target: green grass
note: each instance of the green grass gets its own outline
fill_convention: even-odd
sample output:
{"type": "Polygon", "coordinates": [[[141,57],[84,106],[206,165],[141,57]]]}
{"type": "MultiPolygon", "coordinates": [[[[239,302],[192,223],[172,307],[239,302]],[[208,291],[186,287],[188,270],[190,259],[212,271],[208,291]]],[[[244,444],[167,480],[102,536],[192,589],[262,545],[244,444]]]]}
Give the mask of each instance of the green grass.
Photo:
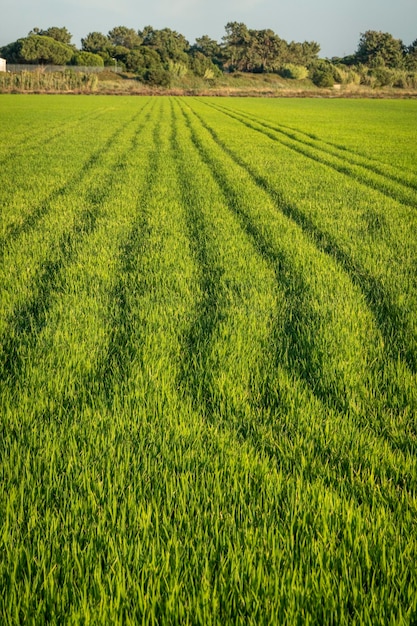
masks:
{"type": "Polygon", "coordinates": [[[2,185],[0,189],[0,448],[2,477],[0,491],[0,622],[6,624],[415,624],[417,617],[417,420],[417,175],[417,104],[410,101],[287,100],[36,96],[0,97],[2,185]]]}

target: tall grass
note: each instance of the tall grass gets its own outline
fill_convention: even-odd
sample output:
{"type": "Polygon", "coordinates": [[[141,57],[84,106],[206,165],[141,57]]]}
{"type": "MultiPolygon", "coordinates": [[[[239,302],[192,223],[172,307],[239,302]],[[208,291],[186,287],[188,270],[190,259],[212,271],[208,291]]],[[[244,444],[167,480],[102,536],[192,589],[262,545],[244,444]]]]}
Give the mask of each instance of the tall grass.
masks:
{"type": "Polygon", "coordinates": [[[96,91],[98,83],[98,78],[96,74],[87,74],[68,69],[69,70],[55,72],[31,71],[23,71],[15,73],[0,73],[0,88],[2,93],[39,92],[43,93],[48,92],[64,92],[75,91],[78,93],[90,93],[96,91]]]}

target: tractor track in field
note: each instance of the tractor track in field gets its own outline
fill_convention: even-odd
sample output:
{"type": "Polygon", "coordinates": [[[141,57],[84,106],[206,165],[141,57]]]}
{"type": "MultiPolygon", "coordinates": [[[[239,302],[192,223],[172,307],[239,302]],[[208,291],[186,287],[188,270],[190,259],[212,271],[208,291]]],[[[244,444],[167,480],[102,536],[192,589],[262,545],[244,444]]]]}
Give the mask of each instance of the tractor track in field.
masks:
{"type": "MultiPolygon", "coordinates": [[[[188,128],[193,146],[202,162],[208,167],[225,200],[228,210],[235,214],[255,253],[260,255],[274,272],[278,283],[285,288],[286,296],[293,299],[292,316],[288,319],[284,333],[288,341],[288,351],[295,347],[290,364],[299,377],[301,384],[305,384],[322,409],[331,408],[342,416],[348,408],[336,394],[328,403],[328,390],[319,391],[315,382],[321,371],[315,362],[312,378],[308,371],[312,366],[312,359],[306,361],[306,351],[300,351],[300,346],[306,346],[306,339],[302,334],[302,328],[310,328],[313,323],[305,286],[302,282],[294,286],[294,273],[284,257],[279,255],[265,238],[259,235],[257,228],[243,212],[239,213],[235,209],[238,199],[235,195],[231,200],[230,187],[223,182],[219,182],[221,177],[210,158],[202,153],[203,148],[193,130],[190,120],[182,108],[185,122],[188,128]],[[300,371],[299,362],[304,360],[305,370],[300,371]]],[[[190,360],[197,363],[201,371],[197,372],[206,382],[214,372],[207,372],[205,364],[217,321],[215,317],[222,316],[221,293],[215,276],[201,280],[202,289],[210,280],[210,286],[200,307],[201,315],[195,322],[197,333],[201,334],[201,341],[195,343],[189,339],[194,337],[193,326],[187,336],[186,344],[190,360]],[[206,306],[210,307],[212,312],[208,311],[209,323],[209,336],[203,330],[206,320],[206,306]]],[[[255,423],[249,422],[223,425],[237,441],[247,441],[255,451],[261,449],[274,462],[278,461],[280,445],[285,445],[282,440],[266,443],[257,431],[260,415],[255,423]]],[[[286,400],[279,394],[271,393],[268,384],[258,404],[263,410],[275,412],[283,409],[282,403],[286,400]]],[[[203,264],[207,256],[204,230],[199,216],[197,222],[198,232],[193,235],[199,247],[197,260],[203,272],[211,270],[203,264]]],[[[350,480],[348,465],[344,466],[345,461],[336,450],[330,449],[325,452],[330,464],[350,480]]],[[[216,408],[216,401],[207,382],[200,399],[203,404],[206,416],[210,416],[216,408]]],[[[271,344],[277,346],[282,340],[282,331],[275,324],[272,328],[271,344]]],[[[282,364],[280,352],[271,352],[270,356],[275,372],[282,364]]],[[[349,488],[352,496],[356,501],[360,502],[364,492],[352,485],[349,488]]],[[[390,474],[395,484],[397,481],[395,467],[388,464],[384,470],[390,474]]],[[[182,366],[181,382],[185,379],[187,384],[190,366],[182,366]]],[[[178,159],[178,147],[175,129],[173,135],[173,149],[178,159]]],[[[407,457],[407,450],[393,445],[395,452],[407,457]]],[[[201,388],[201,384],[189,385],[190,393],[195,394],[197,389],[201,388]]],[[[193,202],[199,199],[187,195],[185,200],[193,202]]],[[[183,181],[189,188],[189,181],[186,175],[183,181]]],[[[363,474],[366,478],[368,468],[364,467],[363,474]]],[[[395,500],[389,504],[394,510],[395,500]]],[[[182,166],[180,161],[178,167],[181,173],[182,166]]],[[[220,277],[221,267],[217,271],[220,277]]],[[[410,444],[410,451],[415,449],[410,444]]],[[[194,215],[194,209],[189,210],[194,215]]],[[[286,434],[284,426],[284,439],[286,434]]]]}
{"type": "Polygon", "coordinates": [[[72,178],[59,188],[52,191],[50,195],[41,202],[18,224],[11,224],[6,230],[6,234],[0,238],[0,259],[2,259],[8,244],[16,240],[20,236],[27,233],[35,227],[41,219],[51,211],[53,203],[59,198],[62,197],[75,190],[77,186],[81,184],[90,171],[99,166],[104,154],[109,153],[117,140],[128,127],[138,119],[147,105],[124,123],[118,127],[105,143],[91,155],[87,158],[82,167],[72,178]]]}
{"type": "Polygon", "coordinates": [[[407,207],[417,209],[417,184],[411,192],[410,185],[393,178],[385,173],[377,172],[373,169],[347,159],[345,155],[331,153],[317,141],[312,144],[311,140],[307,142],[298,131],[289,132],[282,127],[274,126],[242,113],[216,105],[209,104],[210,107],[236,120],[246,127],[258,132],[313,161],[321,164],[349,177],[371,189],[375,190],[407,207]]]}
{"type": "Polygon", "coordinates": [[[411,187],[417,191],[417,178],[412,170],[407,170],[407,175],[411,176],[413,180],[404,180],[403,169],[390,163],[384,162],[342,145],[325,140],[314,134],[306,132],[290,126],[273,122],[254,114],[249,114],[240,109],[227,107],[218,104],[214,104],[205,102],[206,105],[223,112],[232,112],[237,115],[259,124],[270,130],[274,130],[278,133],[282,133],[290,138],[310,146],[328,154],[347,161],[348,163],[362,167],[385,178],[392,180],[407,188],[411,187]]]}
{"type": "Polygon", "coordinates": [[[13,159],[19,156],[26,156],[28,150],[42,150],[47,145],[59,138],[67,135],[69,129],[76,128],[90,120],[97,120],[103,115],[103,111],[97,112],[87,112],[85,115],[69,119],[65,123],[59,122],[52,128],[49,126],[47,131],[43,130],[41,136],[37,135],[35,139],[29,134],[25,140],[15,144],[12,149],[0,158],[0,165],[4,165],[13,159]]]}
{"type": "MultiPolygon", "coordinates": [[[[309,288],[300,275],[296,275],[284,252],[277,251],[268,238],[259,228],[241,207],[239,194],[230,182],[220,171],[216,166],[215,160],[208,152],[197,136],[187,113],[182,109],[191,134],[192,141],[202,160],[208,167],[226,199],[229,210],[236,215],[243,231],[252,243],[255,250],[264,259],[275,274],[277,282],[284,291],[290,310],[284,330],[284,335],[288,344],[286,354],[290,365],[299,376],[310,388],[315,396],[322,402],[342,412],[347,409],[346,398],[333,389],[320,388],[321,370],[321,362],[314,353],[314,328],[318,322],[317,314],[310,305],[309,298],[309,288]]],[[[282,329],[274,329],[272,334],[278,336],[282,329]]],[[[276,343],[273,337],[272,344],[276,343]]]]}
{"type": "Polygon", "coordinates": [[[157,179],[156,175],[159,169],[160,161],[160,133],[157,119],[153,133],[153,147],[150,151],[145,178],[145,187],[138,191],[138,195],[135,214],[136,216],[124,241],[119,248],[119,260],[120,268],[115,285],[110,294],[110,308],[112,312],[110,320],[111,331],[104,357],[98,367],[103,386],[106,405],[110,408],[114,405],[116,394],[122,383],[128,380],[132,362],[140,357],[137,350],[132,344],[132,338],[140,336],[141,330],[134,321],[131,300],[143,295],[144,286],[135,278],[151,232],[151,228],[147,214],[147,204],[157,179]]]}
{"type": "Polygon", "coordinates": [[[202,401],[207,418],[212,414],[214,409],[210,381],[213,377],[214,371],[207,372],[207,364],[211,349],[213,338],[219,318],[223,315],[222,291],[220,280],[224,270],[219,263],[219,260],[207,245],[207,226],[205,217],[202,211],[198,206],[200,197],[190,181],[184,170],[184,152],[178,141],[178,133],[177,122],[174,110],[171,107],[172,132],[170,137],[172,154],[175,155],[177,174],[180,185],[186,220],[187,234],[190,244],[190,249],[198,270],[201,295],[196,305],[196,309],[191,325],[182,341],[184,347],[183,352],[188,356],[182,363],[180,375],[180,383],[185,385],[196,409],[198,401],[202,401]]]}
{"type": "MultiPolygon", "coordinates": [[[[62,287],[62,278],[64,269],[75,260],[78,246],[96,230],[99,218],[106,217],[102,207],[105,200],[110,194],[115,178],[118,174],[123,175],[126,159],[131,148],[137,140],[147,122],[147,118],[136,127],[134,135],[130,139],[129,144],[117,158],[111,168],[112,176],[105,177],[105,184],[100,184],[95,188],[88,190],[87,197],[89,206],[83,210],[76,216],[72,228],[61,235],[58,241],[51,245],[49,257],[40,268],[34,277],[31,296],[24,302],[13,309],[8,316],[7,330],[0,341],[0,380],[7,382],[12,385],[23,366],[22,346],[28,347],[32,341],[36,343],[38,335],[46,323],[48,312],[53,303],[54,296],[62,287]]],[[[135,115],[122,128],[132,123],[139,115],[135,115]]],[[[107,141],[107,150],[111,151],[111,144],[107,141]]],[[[119,136],[120,130],[114,135],[119,136]]]]}
{"type": "Polygon", "coordinates": [[[414,375],[417,371],[417,356],[408,343],[407,337],[413,333],[412,328],[405,312],[396,304],[392,300],[376,277],[372,276],[369,271],[343,249],[329,233],[323,231],[295,205],[288,202],[284,196],[277,190],[272,188],[266,177],[262,176],[223,142],[213,128],[197,113],[190,109],[203,126],[210,134],[215,143],[239,166],[245,170],[256,184],[268,194],[276,207],[287,217],[298,225],[319,250],[329,256],[347,273],[354,284],[359,287],[384,339],[387,355],[391,359],[395,360],[399,357],[405,361],[408,367],[414,375]]]}

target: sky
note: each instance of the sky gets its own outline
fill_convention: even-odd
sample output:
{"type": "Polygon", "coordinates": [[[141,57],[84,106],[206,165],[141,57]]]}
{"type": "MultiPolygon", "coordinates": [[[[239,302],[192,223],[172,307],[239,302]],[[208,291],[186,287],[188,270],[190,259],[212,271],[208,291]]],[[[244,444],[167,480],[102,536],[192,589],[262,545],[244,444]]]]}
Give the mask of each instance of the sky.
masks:
{"type": "Polygon", "coordinates": [[[248,28],[257,29],[271,28],[277,35],[289,42],[316,41],[320,46],[320,57],[344,56],[355,52],[361,33],[370,30],[388,32],[408,45],[417,39],[417,0],[229,0],[1,0],[0,37],[0,47],[25,36],[34,28],[46,29],[51,26],[66,27],[73,36],[72,41],[77,47],[81,47],[81,39],[94,30],[107,34],[114,26],[125,26],[139,30],[148,25],[158,29],[167,27],[184,35],[192,45],[199,36],[206,35],[220,42],[225,33],[225,26],[229,21],[243,22],[248,28]]]}

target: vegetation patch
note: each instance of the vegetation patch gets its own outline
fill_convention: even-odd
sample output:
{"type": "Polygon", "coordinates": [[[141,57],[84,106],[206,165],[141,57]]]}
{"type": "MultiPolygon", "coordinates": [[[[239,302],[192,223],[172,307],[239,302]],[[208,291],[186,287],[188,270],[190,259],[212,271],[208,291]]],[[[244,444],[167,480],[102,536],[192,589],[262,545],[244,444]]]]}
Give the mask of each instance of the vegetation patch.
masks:
{"type": "Polygon", "coordinates": [[[367,100],[144,97],[1,96],[2,125],[0,202],[3,208],[0,235],[0,529],[0,623],[119,624],[415,624],[417,614],[417,539],[416,516],[417,446],[417,174],[416,102],[367,100]]]}

